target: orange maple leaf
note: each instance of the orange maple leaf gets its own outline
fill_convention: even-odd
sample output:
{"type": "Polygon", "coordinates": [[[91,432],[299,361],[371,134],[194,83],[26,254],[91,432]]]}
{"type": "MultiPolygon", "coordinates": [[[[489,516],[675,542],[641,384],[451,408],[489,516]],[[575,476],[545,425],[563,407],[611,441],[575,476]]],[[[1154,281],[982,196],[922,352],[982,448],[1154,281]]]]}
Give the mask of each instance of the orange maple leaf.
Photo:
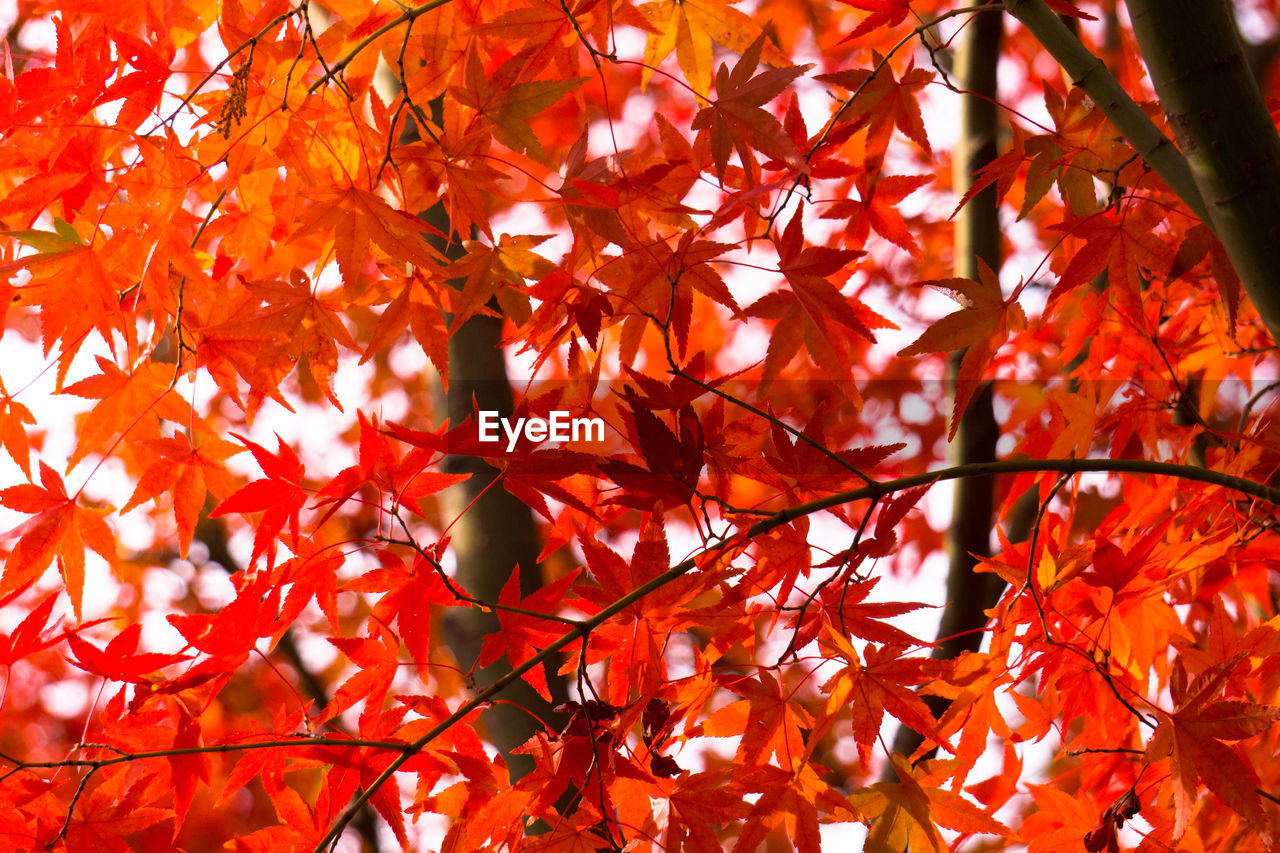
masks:
{"type": "Polygon", "coordinates": [[[747,816],[752,808],[742,797],[747,791],[733,783],[732,777],[722,768],[698,773],[684,773],[679,776],[669,797],[670,808],[662,836],[666,850],[688,850],[697,853],[714,853],[724,850],[711,825],[731,823],[747,816]]]}
{"type": "Polygon", "coordinates": [[[24,405],[16,401],[6,392],[0,380],[0,442],[29,480],[31,475],[30,462],[30,444],[27,432],[27,425],[35,425],[36,421],[30,410],[24,405]]]}
{"type": "Polygon", "coordinates": [[[937,786],[950,775],[948,766],[955,762],[931,761],[914,767],[900,754],[894,753],[891,758],[900,781],[896,783],[881,782],[850,795],[851,804],[872,824],[863,850],[873,853],[899,853],[904,850],[921,851],[943,851],[951,847],[938,830],[938,826],[964,833],[977,833],[1014,838],[1016,834],[958,793],[937,786]]]}
{"type": "Polygon", "coordinates": [[[32,231],[2,232],[38,249],[39,253],[0,265],[0,278],[25,269],[31,274],[30,281],[17,289],[20,302],[40,305],[43,352],[48,356],[58,339],[64,343],[60,358],[63,373],[88,333],[96,329],[109,342],[117,331],[127,340],[132,340],[133,330],[120,306],[121,277],[114,273],[96,245],[84,244],[73,226],[56,219],[56,232],[32,231]]]}
{"type": "Polygon", "coordinates": [[[84,547],[89,547],[111,563],[116,561],[115,537],[101,516],[111,509],[99,510],[82,507],[77,504],[77,496],[68,496],[62,478],[42,461],[40,467],[42,485],[24,484],[0,490],[0,505],[20,512],[34,513],[33,517],[9,531],[8,535],[19,537],[5,565],[0,581],[0,595],[22,588],[36,580],[55,558],[77,617],[79,619],[84,580],[84,547]]]}
{"type": "MultiPolygon", "coordinates": [[[[716,0],[662,0],[643,4],[639,10],[652,25],[646,46],[641,81],[642,88],[646,85],[654,71],[674,48],[678,63],[694,93],[700,97],[709,95],[713,64],[713,41],[741,54],[763,34],[763,29],[749,16],[727,3],[716,0]]],[[[766,62],[776,67],[788,65],[787,57],[771,42],[765,42],[763,55],[766,62]]]]}
{"type": "Polygon", "coordinates": [[[527,279],[537,280],[553,272],[556,266],[531,250],[550,236],[526,235],[517,237],[501,234],[496,245],[486,245],[478,241],[466,241],[467,254],[446,267],[442,274],[447,279],[465,279],[460,292],[451,291],[454,314],[447,333],[452,336],[472,315],[492,313],[486,304],[494,297],[505,314],[518,324],[524,323],[532,312],[525,290],[527,279]]]}
{"type": "Polygon", "coordinates": [[[1003,296],[997,277],[990,267],[980,260],[979,280],[956,278],[920,283],[945,291],[962,305],[962,309],[937,320],[912,344],[899,352],[899,356],[912,356],[927,353],[943,353],[965,350],[957,377],[954,408],[948,439],[954,438],[961,415],[983,377],[983,369],[1011,332],[1026,328],[1026,316],[1017,300],[1017,290],[1008,299],[1003,296]]]}
{"type": "Polygon", "coordinates": [[[122,514],[153,498],[172,491],[174,512],[182,557],[186,557],[201,509],[209,492],[220,498],[234,490],[234,480],[222,464],[223,460],[244,450],[211,435],[194,444],[186,438],[168,437],[148,440],[142,444],[157,455],[156,460],[146,469],[127,504],[121,510],[122,514]]]}
{"type": "Polygon", "coordinates": [[[866,660],[863,664],[857,651],[843,634],[830,624],[823,627],[821,641],[833,657],[845,664],[845,668],[833,676],[822,688],[828,694],[827,713],[834,714],[847,707],[851,709],[853,730],[864,768],[869,765],[870,752],[879,736],[886,710],[908,727],[954,751],[946,737],[938,733],[938,723],[919,695],[907,687],[931,680],[941,674],[940,664],[929,659],[903,657],[904,647],[867,645],[864,651],[866,660]]]}
{"type": "Polygon", "coordinates": [[[542,147],[529,124],[531,118],[549,108],[562,97],[592,78],[585,77],[517,82],[522,74],[529,70],[529,57],[524,53],[513,56],[487,76],[478,51],[472,50],[468,56],[465,87],[451,87],[450,92],[459,103],[475,110],[493,124],[495,138],[513,151],[524,153],[540,162],[546,159],[542,147]]]}
{"type": "Polygon", "coordinates": [[[1074,288],[1091,281],[1105,270],[1112,289],[1130,310],[1138,307],[1144,287],[1143,275],[1163,274],[1173,267],[1177,253],[1152,232],[1164,221],[1164,211],[1154,205],[1138,204],[1123,215],[1101,212],[1068,222],[1058,227],[1085,243],[1071,258],[1049,297],[1050,305],[1074,288]]]}
{"type": "Polygon", "coordinates": [[[440,233],[421,219],[394,208],[377,193],[361,189],[352,184],[344,188],[317,191],[309,196],[313,202],[295,233],[295,239],[316,231],[329,231],[333,233],[335,255],[343,282],[349,288],[354,288],[359,280],[361,270],[373,244],[397,261],[433,268],[443,263],[443,257],[428,244],[423,233],[440,233]]]}
{"type": "Polygon", "coordinates": [[[112,438],[118,435],[122,436],[144,425],[146,429],[141,436],[134,432],[134,437],[141,438],[155,435],[161,419],[182,424],[190,424],[195,414],[183,397],[172,390],[173,371],[171,366],[149,361],[126,373],[109,359],[99,356],[95,359],[102,373],[84,379],[64,389],[63,393],[100,401],[84,418],[78,432],[78,443],[67,464],[70,470],[90,452],[105,453],[112,438]]]}
{"type": "Polygon", "coordinates": [[[744,698],[730,703],[712,714],[702,725],[702,732],[709,737],[742,736],[737,755],[752,765],[767,765],[773,756],[782,767],[791,768],[810,754],[805,735],[814,727],[813,718],[769,672],[762,670],[757,678],[744,678],[725,683],[726,687],[744,698]]]}

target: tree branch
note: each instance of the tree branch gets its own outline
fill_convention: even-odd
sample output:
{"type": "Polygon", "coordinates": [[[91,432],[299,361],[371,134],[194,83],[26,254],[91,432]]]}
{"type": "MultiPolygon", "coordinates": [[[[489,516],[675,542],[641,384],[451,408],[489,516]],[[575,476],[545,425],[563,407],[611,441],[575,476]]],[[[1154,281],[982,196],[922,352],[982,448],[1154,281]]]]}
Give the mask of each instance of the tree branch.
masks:
{"type": "Polygon", "coordinates": [[[889,494],[937,482],[1003,474],[1054,472],[1067,474],[1088,473],[1125,473],[1167,476],[1224,487],[1280,507],[1280,489],[1221,472],[1172,463],[1145,460],[1049,459],[1011,459],[957,466],[868,485],[786,508],[756,523],[738,535],[715,542],[613,602],[492,683],[418,739],[396,758],[347,806],[312,852],[325,853],[357,812],[365,806],[378,791],[415,754],[536,667],[542,665],[578,639],[585,639],[592,631],[639,600],[696,568],[706,557],[747,542],[802,517],[848,503],[881,498],[889,494]]]}
{"type": "Polygon", "coordinates": [[[1149,165],[1205,224],[1213,228],[1197,183],[1185,158],[1122,87],[1100,59],[1092,54],[1059,18],[1040,0],[1006,0],[1006,9],[1026,27],[1066,71],[1075,85],[1083,89],[1149,165]]]}
{"type": "Polygon", "coordinates": [[[1224,0],[1128,0],[1130,16],[1146,65],[1208,210],[1207,223],[1221,241],[1245,289],[1275,342],[1280,342],[1280,136],[1243,52],[1230,8],[1224,0]]]}

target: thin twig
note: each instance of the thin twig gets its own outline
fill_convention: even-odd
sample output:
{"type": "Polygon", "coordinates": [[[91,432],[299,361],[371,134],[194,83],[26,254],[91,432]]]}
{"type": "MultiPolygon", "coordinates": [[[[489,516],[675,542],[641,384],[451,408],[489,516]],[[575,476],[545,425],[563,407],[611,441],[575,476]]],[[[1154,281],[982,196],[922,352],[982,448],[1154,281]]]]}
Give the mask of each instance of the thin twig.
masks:
{"type": "Polygon", "coordinates": [[[309,87],[308,94],[312,94],[330,80],[338,75],[362,52],[384,35],[402,24],[411,22],[426,13],[447,5],[453,0],[430,0],[425,4],[410,9],[378,29],[362,40],[340,59],[309,87]]]}

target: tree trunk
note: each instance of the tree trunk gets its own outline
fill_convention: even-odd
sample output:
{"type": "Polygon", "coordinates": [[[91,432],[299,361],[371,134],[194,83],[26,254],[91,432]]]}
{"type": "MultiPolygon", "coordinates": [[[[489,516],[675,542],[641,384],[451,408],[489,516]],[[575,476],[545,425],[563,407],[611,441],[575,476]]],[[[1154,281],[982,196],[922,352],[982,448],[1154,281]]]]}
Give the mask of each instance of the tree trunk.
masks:
{"type": "Polygon", "coordinates": [[[1245,57],[1227,0],[1128,0],[1130,17],[1151,78],[1207,208],[1210,226],[1224,246],[1245,289],[1274,340],[1280,343],[1280,136],[1245,57]]]}
{"type": "Polygon", "coordinates": [[[1210,222],[1197,184],[1184,157],[1123,88],[1098,57],[1089,52],[1067,25],[1040,0],[1006,0],[1004,8],[1027,28],[1068,74],[1073,85],[1083,89],[1146,162],[1203,222],[1210,222]]]}
{"type": "MultiPolygon", "coordinates": [[[[956,482],[948,542],[950,556],[946,600],[932,657],[949,660],[964,652],[976,651],[981,642],[986,610],[996,604],[1004,584],[995,574],[978,574],[973,571],[979,559],[990,555],[990,539],[995,503],[993,477],[972,477],[956,482]]],[[[955,192],[962,196],[973,183],[973,175],[997,157],[997,65],[1003,33],[1003,15],[997,11],[977,14],[967,26],[957,59],[956,80],[962,91],[960,135],[953,158],[955,192]]],[[[1001,234],[995,185],[974,195],[955,220],[955,276],[978,280],[980,262],[998,272],[1001,261],[1001,234]]],[[[973,393],[969,406],[960,419],[953,448],[953,464],[994,461],[999,430],[993,411],[993,389],[988,381],[973,393]]],[[[894,740],[894,751],[910,756],[924,740],[919,733],[903,725],[894,740]]],[[[962,352],[955,352],[949,360],[948,379],[954,395],[962,352]]],[[[948,703],[939,697],[927,696],[925,700],[936,716],[944,711],[948,703]]],[[[886,776],[897,776],[891,765],[886,776]]]]}
{"type": "MultiPolygon", "coordinates": [[[[544,583],[537,557],[542,549],[531,510],[494,481],[499,472],[478,457],[449,456],[443,466],[451,473],[469,473],[471,478],[447,491],[442,499],[447,522],[452,522],[449,548],[456,561],[455,579],[471,596],[494,603],[514,570],[519,572],[522,597],[535,591],[544,583]]],[[[448,340],[449,386],[447,394],[438,393],[435,409],[455,426],[473,415],[473,406],[509,417],[514,408],[501,340],[502,318],[473,317],[448,340]]],[[[525,680],[518,680],[504,691],[504,701],[494,703],[480,716],[486,733],[505,759],[513,780],[534,770],[530,756],[511,753],[547,724],[557,728],[562,721],[552,708],[568,698],[564,679],[549,671],[546,679],[554,702],[548,704],[525,680]]],[[[442,624],[444,640],[461,668],[469,672],[479,657],[485,636],[500,628],[495,615],[477,608],[450,608],[442,624]]],[[[454,232],[443,204],[439,202],[419,217],[447,238],[428,235],[428,240],[451,261],[463,256],[462,237],[454,232]]],[[[510,664],[503,658],[473,675],[482,689],[511,671],[510,664]]],[[[439,126],[445,106],[442,95],[429,105],[433,121],[439,126]]],[[[405,130],[405,138],[416,138],[417,130],[411,120],[405,130]]]]}

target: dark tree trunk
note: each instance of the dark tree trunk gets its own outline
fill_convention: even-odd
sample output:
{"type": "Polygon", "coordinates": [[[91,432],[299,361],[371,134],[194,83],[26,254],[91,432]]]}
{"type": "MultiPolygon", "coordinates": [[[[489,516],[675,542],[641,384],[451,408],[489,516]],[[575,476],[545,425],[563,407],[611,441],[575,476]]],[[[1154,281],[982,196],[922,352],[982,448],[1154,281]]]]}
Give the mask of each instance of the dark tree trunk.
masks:
{"type": "MultiPolygon", "coordinates": [[[[456,560],[456,579],[469,594],[483,601],[494,602],[513,571],[518,571],[522,596],[536,591],[544,582],[537,558],[541,545],[530,509],[494,481],[499,472],[479,457],[449,456],[444,464],[450,473],[469,473],[471,478],[446,492],[443,503],[450,527],[450,550],[456,560]]],[[[498,411],[501,417],[511,417],[514,405],[501,342],[502,320],[496,317],[475,317],[464,323],[448,342],[449,385],[447,394],[438,393],[437,412],[455,426],[473,416],[473,409],[498,411]]],[[[559,720],[552,707],[526,681],[518,680],[504,691],[503,700],[490,706],[481,717],[487,736],[505,758],[514,780],[534,769],[529,756],[511,753],[547,723],[554,726],[559,720]]],[[[479,656],[485,636],[499,628],[496,616],[477,608],[452,608],[443,619],[444,638],[460,667],[470,671],[479,656]]],[[[477,685],[484,687],[511,671],[504,657],[476,674],[477,685]]],[[[443,206],[438,204],[421,217],[444,235],[452,232],[443,206]]],[[[461,240],[455,233],[449,242],[433,237],[436,247],[452,259],[461,256],[461,240]]],[[[556,704],[567,699],[564,680],[548,672],[548,685],[556,704]]]]}
{"type": "Polygon", "coordinates": [[[1243,51],[1229,4],[1224,0],[1128,0],[1129,13],[1145,61],[1162,104],[1206,206],[1209,225],[1222,242],[1245,289],[1275,342],[1280,340],[1280,137],[1243,51]]]}
{"type": "MultiPolygon", "coordinates": [[[[995,604],[1004,586],[999,576],[973,572],[979,559],[990,555],[990,540],[994,511],[994,477],[972,477],[957,481],[948,536],[950,558],[945,605],[932,657],[946,659],[979,649],[987,609],[995,604]]],[[[960,135],[954,155],[955,192],[962,196],[972,184],[974,174],[997,157],[997,65],[1003,33],[1004,15],[996,11],[976,14],[966,28],[956,62],[956,82],[962,90],[960,135]]],[[[981,263],[998,272],[1001,261],[1001,235],[995,186],[991,186],[976,194],[956,217],[954,267],[956,276],[978,280],[981,263]]],[[[994,461],[999,430],[993,411],[993,397],[990,382],[975,390],[968,407],[960,419],[953,448],[953,464],[994,461]]],[[[923,737],[905,725],[898,730],[893,750],[909,756],[921,745],[923,737]]],[[[949,359],[948,379],[954,394],[962,352],[956,352],[949,359]]],[[[932,696],[925,698],[936,716],[946,709],[946,701],[932,696]]],[[[896,775],[890,766],[886,775],[896,775]]]]}

